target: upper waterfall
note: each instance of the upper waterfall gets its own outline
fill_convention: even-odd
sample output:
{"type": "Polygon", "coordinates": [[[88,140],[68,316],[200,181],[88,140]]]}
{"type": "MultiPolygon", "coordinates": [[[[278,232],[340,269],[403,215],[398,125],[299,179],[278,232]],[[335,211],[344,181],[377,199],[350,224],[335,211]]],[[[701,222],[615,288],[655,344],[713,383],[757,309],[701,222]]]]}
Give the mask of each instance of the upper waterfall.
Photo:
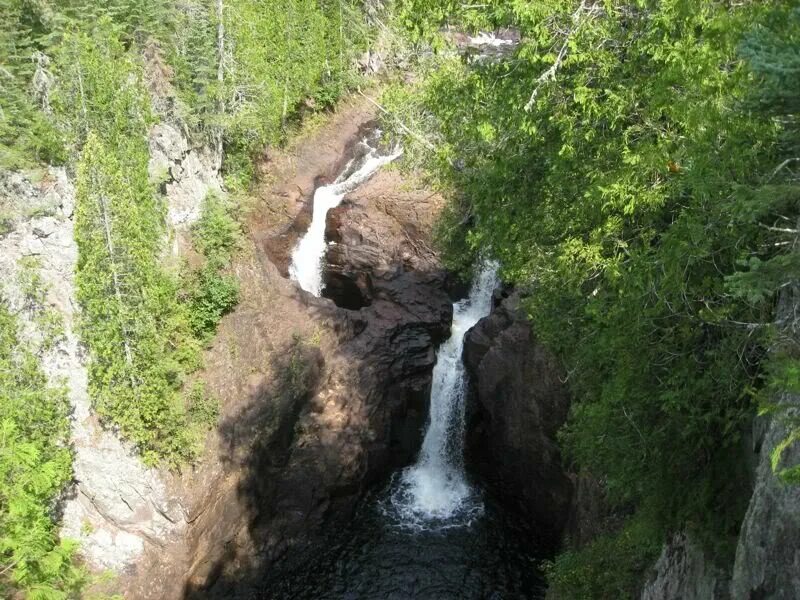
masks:
{"type": "Polygon", "coordinates": [[[388,154],[380,154],[378,149],[366,139],[361,142],[364,153],[359,157],[350,161],[334,183],[316,189],[313,200],[313,212],[311,224],[292,252],[292,261],[289,269],[290,277],[296,281],[302,289],[320,297],[323,287],[323,261],[326,247],[325,238],[326,219],[328,211],[339,205],[345,196],[367,180],[373,174],[383,166],[398,158],[402,154],[402,150],[398,145],[388,154]]]}

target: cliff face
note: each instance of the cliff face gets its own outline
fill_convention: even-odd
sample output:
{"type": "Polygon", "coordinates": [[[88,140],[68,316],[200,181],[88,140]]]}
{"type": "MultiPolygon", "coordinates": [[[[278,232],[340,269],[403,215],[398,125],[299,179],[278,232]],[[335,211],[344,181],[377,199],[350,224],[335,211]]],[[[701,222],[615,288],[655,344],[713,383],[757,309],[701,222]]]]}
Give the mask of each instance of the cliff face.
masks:
{"type": "Polygon", "coordinates": [[[724,570],[714,565],[700,548],[684,534],[678,534],[665,546],[653,569],[654,573],[644,587],[641,596],[642,600],[669,600],[674,598],[720,600],[729,598],[728,588],[729,576],[724,570]]]}
{"type": "MultiPolygon", "coordinates": [[[[738,544],[732,578],[731,592],[732,598],[800,598],[800,486],[790,486],[779,480],[772,471],[771,454],[776,447],[790,433],[784,419],[800,417],[800,395],[786,393],[776,400],[785,412],[755,424],[754,445],[757,461],[753,493],[744,519],[738,544]]],[[[797,316],[800,305],[800,285],[786,287],[779,303],[776,324],[783,333],[796,344],[800,341],[800,321],[797,316]]],[[[795,443],[785,451],[781,466],[800,465],[800,447],[795,443]]]]}
{"type": "MultiPolygon", "coordinates": [[[[752,493],[739,535],[734,564],[725,569],[715,566],[712,560],[684,535],[677,536],[665,547],[642,594],[643,600],[656,600],[681,597],[687,600],[716,599],[752,600],[761,599],[787,599],[800,597],[800,487],[785,484],[772,472],[771,453],[789,433],[785,418],[796,418],[800,413],[800,396],[786,393],[776,400],[784,410],[773,416],[758,417],[753,425],[753,461],[755,468],[752,493]]],[[[784,335],[796,342],[800,337],[796,310],[800,304],[800,290],[796,285],[785,288],[779,302],[776,325],[784,335]]],[[[800,463],[800,450],[795,443],[784,452],[782,464],[788,466],[800,463]]]]}
{"type": "Polygon", "coordinates": [[[525,516],[540,538],[554,543],[560,537],[568,517],[572,486],[563,469],[556,434],[566,418],[570,400],[564,382],[563,373],[553,356],[537,341],[524,313],[519,307],[519,295],[513,294],[507,298],[499,298],[491,315],[481,321],[466,335],[464,359],[470,378],[472,400],[469,412],[468,461],[509,508],[525,516]]]}
{"type": "Polygon", "coordinates": [[[14,215],[6,224],[8,229],[0,238],[0,277],[3,281],[3,294],[19,317],[24,338],[38,348],[43,369],[52,385],[65,385],[71,406],[71,444],[74,450],[74,482],[59,505],[63,515],[62,535],[80,541],[82,557],[91,568],[121,572],[135,564],[147,546],[160,546],[179,536],[183,525],[177,497],[169,493],[165,474],[144,466],[132,448],[118,439],[114,432],[101,426],[91,407],[87,388],[88,378],[86,358],[76,330],[79,314],[75,294],[74,274],[78,251],[73,232],[75,190],[64,168],[51,168],[40,174],[0,173],[0,203],[6,215],[14,215]],[[42,306],[33,306],[24,299],[20,279],[26,261],[32,261],[44,295],[42,306]],[[40,329],[38,315],[46,310],[63,323],[63,333],[56,338],[40,329]],[[45,336],[52,345],[42,345],[45,336]]]}

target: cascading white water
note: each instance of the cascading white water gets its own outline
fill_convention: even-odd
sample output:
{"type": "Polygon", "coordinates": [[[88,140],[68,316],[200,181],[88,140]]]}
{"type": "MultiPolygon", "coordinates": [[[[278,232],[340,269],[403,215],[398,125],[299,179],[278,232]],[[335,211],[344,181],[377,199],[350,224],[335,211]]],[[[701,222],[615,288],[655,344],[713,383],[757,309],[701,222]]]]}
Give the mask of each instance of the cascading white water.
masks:
{"type": "Polygon", "coordinates": [[[463,463],[463,448],[465,429],[465,405],[466,380],[462,355],[465,333],[490,312],[492,294],[498,282],[496,262],[488,262],[483,265],[472,286],[468,297],[454,304],[454,312],[450,338],[439,348],[433,374],[429,423],[417,463],[402,472],[391,495],[391,502],[402,523],[413,526],[424,526],[431,521],[446,522],[457,516],[473,514],[481,508],[467,480],[463,463]]]}
{"type": "Polygon", "coordinates": [[[296,281],[302,289],[320,297],[323,287],[323,260],[326,248],[325,237],[326,219],[328,211],[338,206],[346,195],[363,183],[380,168],[398,158],[402,154],[402,150],[398,145],[389,155],[380,155],[378,150],[364,141],[366,153],[359,159],[349,162],[341,176],[332,184],[317,188],[314,195],[312,221],[308,230],[295,247],[292,253],[292,261],[289,269],[290,277],[296,281]]]}

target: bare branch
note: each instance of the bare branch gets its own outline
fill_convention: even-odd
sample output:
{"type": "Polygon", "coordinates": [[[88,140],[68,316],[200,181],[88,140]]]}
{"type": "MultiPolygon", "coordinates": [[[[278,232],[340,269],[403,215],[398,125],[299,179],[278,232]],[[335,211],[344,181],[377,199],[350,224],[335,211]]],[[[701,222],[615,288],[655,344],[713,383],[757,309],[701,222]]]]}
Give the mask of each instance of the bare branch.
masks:
{"type": "Polygon", "coordinates": [[[583,17],[589,17],[599,10],[599,6],[595,3],[590,7],[587,6],[587,0],[583,0],[578,8],[572,15],[573,28],[565,33],[565,38],[553,64],[537,78],[535,87],[532,92],[530,97],[524,108],[526,112],[530,112],[534,105],[539,92],[542,86],[546,83],[554,79],[561,66],[567,54],[569,43],[572,37],[576,35],[587,19],[583,17]]]}
{"type": "Polygon", "coordinates": [[[436,146],[428,140],[423,137],[412,130],[400,121],[398,117],[382,106],[373,99],[369,97],[359,90],[358,93],[386,115],[392,117],[399,128],[410,136],[418,141],[431,151],[436,151],[436,146]]]}

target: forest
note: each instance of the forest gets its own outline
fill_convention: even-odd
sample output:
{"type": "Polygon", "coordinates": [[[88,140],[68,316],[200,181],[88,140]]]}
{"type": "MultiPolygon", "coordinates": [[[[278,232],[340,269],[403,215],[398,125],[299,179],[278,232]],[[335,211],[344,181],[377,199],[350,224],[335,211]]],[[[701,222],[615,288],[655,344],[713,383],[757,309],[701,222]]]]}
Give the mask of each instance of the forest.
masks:
{"type": "MultiPolygon", "coordinates": [[[[76,296],[81,309],[78,333],[90,359],[89,394],[96,414],[136,448],[144,463],[178,471],[201,459],[205,433],[217,424],[220,402],[193,379],[221,321],[239,302],[240,283],[231,266],[245,236],[242,214],[257,176],[255,165],[266,147],[284,147],[300,128],[325,116],[357,89],[378,87],[384,127],[404,143],[403,169],[424,173],[426,183],[449,201],[436,226],[437,248],[449,269],[466,277],[485,256],[498,260],[503,283],[521,291],[534,334],[563,363],[573,404],[558,438],[568,467],[599,479],[618,520],[614,528],[581,548],[566,547],[544,568],[553,598],[630,598],[667,539],[684,530],[721,562],[731,561],[747,504],[749,431],[758,415],[786,420],[790,434],[772,453],[772,467],[786,485],[800,485],[800,466],[783,460],[785,450],[800,440],[800,421],[779,399],[800,392],[799,316],[790,299],[800,277],[800,6],[792,0],[487,0],[477,4],[451,0],[152,0],[0,0],[0,171],[37,171],[51,165],[64,166],[75,181],[76,296]],[[158,177],[148,172],[148,131],[155,123],[178,121],[193,143],[212,149],[227,193],[208,195],[189,237],[198,258],[193,264],[165,262],[166,214],[158,177]],[[451,50],[453,31],[515,31],[520,43],[502,60],[471,60],[451,50]],[[365,51],[384,51],[385,70],[376,82],[358,63],[365,51]],[[159,102],[159,85],[174,89],[174,100],[159,102]]],[[[72,478],[67,393],[44,378],[40,361],[47,348],[21,339],[19,316],[0,292],[0,597],[77,598],[95,578],[81,565],[76,544],[59,536],[57,504],[72,478]]],[[[40,321],[46,338],[58,338],[58,319],[46,313],[34,263],[26,270],[24,313],[40,321]]],[[[0,204],[0,238],[13,216],[0,204]]]]}

